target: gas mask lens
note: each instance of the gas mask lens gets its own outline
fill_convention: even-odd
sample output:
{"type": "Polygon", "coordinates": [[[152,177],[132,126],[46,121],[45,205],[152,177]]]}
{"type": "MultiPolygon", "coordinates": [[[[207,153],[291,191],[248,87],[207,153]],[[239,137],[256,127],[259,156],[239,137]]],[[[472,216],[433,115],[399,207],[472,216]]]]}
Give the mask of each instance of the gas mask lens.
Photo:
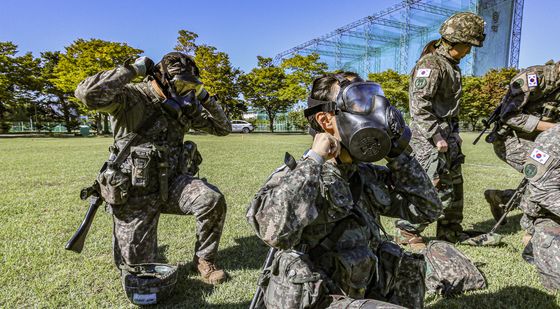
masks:
{"type": "Polygon", "coordinates": [[[203,85],[202,83],[197,83],[192,81],[188,81],[174,77],[172,80],[173,85],[178,96],[184,96],[191,91],[194,90],[195,94],[198,95],[202,89],[203,85]]]}
{"type": "Polygon", "coordinates": [[[380,85],[372,82],[356,82],[358,83],[353,83],[344,89],[342,94],[344,109],[345,110],[354,114],[358,114],[365,115],[370,113],[373,109],[373,104],[375,95],[385,96],[380,85]]]}

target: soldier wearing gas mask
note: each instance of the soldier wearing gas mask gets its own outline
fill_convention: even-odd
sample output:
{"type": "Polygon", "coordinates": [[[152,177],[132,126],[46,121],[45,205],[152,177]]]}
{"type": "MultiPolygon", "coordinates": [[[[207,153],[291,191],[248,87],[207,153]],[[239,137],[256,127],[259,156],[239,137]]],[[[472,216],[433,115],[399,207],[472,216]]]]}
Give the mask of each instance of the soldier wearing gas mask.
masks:
{"type": "MultiPolygon", "coordinates": [[[[534,147],[534,141],[540,133],[556,125],[560,120],[560,62],[550,61],[543,65],[532,66],[524,69],[511,80],[506,94],[497,108],[497,119],[493,131],[487,136],[486,141],[493,144],[494,151],[498,157],[516,170],[521,173],[524,165],[531,151],[534,147]]],[[[513,194],[515,190],[495,190],[491,189],[484,192],[485,197],[489,204],[493,215],[497,220],[501,217],[504,211],[503,207],[513,194]]],[[[524,244],[528,241],[532,233],[531,222],[524,217],[521,222],[523,227],[530,233],[523,238],[524,244]]]]}
{"type": "MultiPolygon", "coordinates": [[[[460,62],[470,51],[473,46],[481,47],[485,38],[484,29],[485,22],[481,17],[469,12],[462,12],[449,17],[442,25],[440,29],[441,38],[427,44],[421,56],[412,71],[409,93],[412,121],[410,125],[413,133],[411,144],[415,156],[424,168],[432,181],[444,206],[444,217],[437,219],[437,239],[455,242],[468,238],[461,225],[463,218],[463,178],[461,168],[464,158],[461,148],[462,140],[459,135],[459,112],[462,93],[460,62]]],[[[421,249],[426,246],[420,234],[427,226],[415,224],[400,219],[396,223],[397,231],[396,240],[402,244],[407,244],[416,249],[421,249]]]]}
{"type": "Polygon", "coordinates": [[[215,261],[226,213],[226,203],[223,195],[215,186],[194,176],[201,158],[193,142],[184,142],[184,135],[190,128],[202,130],[214,135],[222,136],[230,133],[231,125],[215,97],[209,95],[200,82],[198,68],[191,58],[181,53],[173,52],[165,55],[156,66],[150,58],[142,57],[132,63],[88,77],[78,85],[75,95],[90,109],[109,113],[112,117],[112,126],[114,133],[114,143],[110,148],[110,157],[97,178],[102,196],[112,213],[114,224],[113,238],[115,263],[124,272],[140,264],[153,263],[157,261],[157,227],[160,214],[194,215],[196,219],[196,236],[194,265],[206,283],[217,284],[226,280],[226,273],[215,265],[215,261]],[[141,83],[130,83],[138,76],[145,77],[141,83]]]}
{"type": "Polygon", "coordinates": [[[270,246],[278,249],[267,275],[262,281],[264,293],[261,306],[268,308],[345,308],[351,304],[356,307],[381,305],[385,308],[395,308],[399,305],[414,308],[423,308],[425,267],[423,256],[404,252],[397,244],[388,241],[380,220],[381,215],[406,219],[418,223],[431,222],[441,214],[441,203],[428,177],[419,164],[407,151],[410,133],[401,115],[387,100],[378,84],[364,81],[355,73],[347,73],[323,75],[314,81],[305,114],[316,133],[310,150],[298,161],[290,160],[271,175],[249,206],[246,217],[258,236],[270,246]],[[387,167],[371,164],[384,158],[388,161],[387,167]],[[347,295],[341,298],[333,295],[347,295]]]}

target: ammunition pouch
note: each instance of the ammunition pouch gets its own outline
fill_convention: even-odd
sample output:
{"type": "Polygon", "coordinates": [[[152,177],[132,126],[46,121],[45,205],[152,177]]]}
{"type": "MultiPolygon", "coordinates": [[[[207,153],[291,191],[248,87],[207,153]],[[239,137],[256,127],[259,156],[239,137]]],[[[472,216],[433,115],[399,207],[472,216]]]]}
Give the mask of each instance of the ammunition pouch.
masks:
{"type": "Polygon", "coordinates": [[[132,164],[131,177],[131,185],[135,187],[147,187],[150,181],[152,181],[150,175],[150,169],[153,165],[152,161],[155,156],[155,152],[152,147],[148,147],[136,146],[137,147],[132,147],[130,152],[132,164]]]}
{"type": "Polygon", "coordinates": [[[560,114],[560,110],[557,105],[556,107],[556,102],[548,102],[543,105],[543,109],[542,113],[541,118],[542,121],[551,122],[557,122],[560,114]]]}
{"type": "Polygon", "coordinates": [[[181,160],[181,173],[184,174],[196,175],[199,170],[199,166],[202,162],[202,157],[198,149],[196,144],[192,141],[184,141],[183,148],[181,160]]]}
{"type": "Polygon", "coordinates": [[[292,250],[283,250],[277,252],[274,260],[270,268],[270,276],[264,297],[264,304],[267,309],[290,309],[311,308],[318,304],[326,293],[325,285],[319,273],[314,271],[313,267],[308,255],[292,250]]]}

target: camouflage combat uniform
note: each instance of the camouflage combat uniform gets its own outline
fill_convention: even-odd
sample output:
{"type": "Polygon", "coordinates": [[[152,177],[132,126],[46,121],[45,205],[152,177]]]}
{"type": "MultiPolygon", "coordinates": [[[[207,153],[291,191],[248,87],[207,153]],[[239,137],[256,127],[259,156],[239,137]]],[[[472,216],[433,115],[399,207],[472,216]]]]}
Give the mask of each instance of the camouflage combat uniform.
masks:
{"type": "MultiPolygon", "coordinates": [[[[409,155],[402,154],[395,159],[390,159],[386,167],[369,164],[334,164],[328,161],[321,165],[312,158],[302,159],[292,171],[284,165],[274,173],[256,195],[247,212],[248,220],[260,238],[269,245],[284,250],[291,249],[308,254],[314,266],[328,284],[325,294],[343,294],[355,299],[371,298],[404,306],[417,308],[423,306],[425,264],[421,255],[415,256],[417,263],[392,263],[380,250],[381,244],[389,244],[381,234],[383,230],[380,220],[381,215],[403,218],[416,223],[431,222],[441,214],[441,204],[433,187],[419,163],[409,155]],[[387,272],[393,272],[393,276],[383,276],[387,272]]],[[[288,296],[279,290],[270,292],[279,301],[290,301],[295,295],[288,296]]],[[[347,308],[340,304],[350,301],[345,299],[329,304],[334,308],[347,308]]],[[[395,243],[389,243],[396,247],[398,252],[403,252],[395,243]]],[[[328,301],[319,307],[329,306],[328,301]]],[[[407,253],[407,258],[414,255],[407,253]]]]}
{"type": "MultiPolygon", "coordinates": [[[[560,100],[560,94],[557,89],[560,88],[560,63],[549,62],[544,65],[533,66],[523,70],[513,78],[509,86],[509,91],[501,110],[500,119],[503,125],[502,130],[505,134],[499,136],[493,144],[496,155],[519,172],[521,172],[529,151],[533,149],[533,141],[540,132],[536,131],[537,124],[541,119],[544,104],[551,102],[556,105],[560,100]]],[[[558,119],[542,119],[543,121],[556,122],[558,119]]]]}
{"type": "MultiPolygon", "coordinates": [[[[557,106],[560,102],[560,71],[560,64],[550,61],[543,65],[532,66],[523,70],[512,79],[501,109],[500,117],[501,127],[493,144],[494,151],[498,157],[516,170],[521,173],[527,157],[534,147],[534,141],[540,132],[536,130],[537,125],[540,120],[551,122],[557,122],[559,118],[543,118],[543,107],[548,104],[557,106]]],[[[506,203],[513,194],[514,190],[505,190],[498,193],[502,204],[506,203]]],[[[531,233],[530,226],[526,225],[524,217],[521,224],[531,233]]],[[[553,116],[559,117],[560,113],[553,116]]]]}
{"type": "Polygon", "coordinates": [[[534,261],[544,286],[549,289],[559,290],[560,286],[560,126],[556,126],[541,133],[535,141],[535,147],[530,151],[525,164],[524,173],[529,182],[528,186],[521,200],[520,207],[533,226],[534,232],[531,241],[533,249],[534,261]]]}
{"type": "MultiPolygon", "coordinates": [[[[211,261],[215,258],[222,231],[226,213],[226,203],[224,197],[216,187],[187,173],[182,172],[184,162],[183,151],[183,138],[189,128],[200,129],[215,135],[227,135],[231,130],[231,124],[213,96],[203,103],[202,115],[194,119],[184,119],[184,125],[164,112],[160,104],[163,99],[157,95],[148,78],[139,83],[130,83],[135,77],[135,71],[128,67],[119,67],[112,70],[99,73],[87,78],[78,85],[75,94],[88,108],[111,114],[115,141],[111,149],[113,159],[124,146],[134,131],[147,119],[155,119],[144,132],[138,132],[142,138],[133,145],[154,149],[155,155],[145,173],[148,177],[148,185],[144,187],[131,186],[128,190],[128,201],[122,205],[109,205],[113,215],[113,237],[115,261],[117,265],[155,262],[157,258],[157,227],[160,213],[166,213],[184,215],[194,215],[196,219],[196,238],[195,251],[197,257],[211,261]],[[160,176],[160,166],[167,166],[167,181],[160,176]]],[[[119,168],[128,176],[134,165],[130,153],[119,168]]]]}
{"type": "MultiPolygon", "coordinates": [[[[461,151],[461,146],[456,137],[459,131],[458,117],[460,100],[462,93],[461,74],[458,62],[451,57],[442,45],[432,53],[424,55],[417,63],[412,72],[409,92],[410,100],[410,111],[412,118],[410,126],[413,134],[411,144],[415,156],[425,170],[432,181],[439,179],[439,183],[436,188],[444,208],[444,217],[438,220],[438,229],[444,226],[446,230],[461,231],[461,224],[463,217],[463,179],[460,165],[464,162],[464,156],[461,151]],[[439,133],[448,145],[448,151],[444,153],[438,152],[432,138],[439,133]]],[[[396,227],[414,233],[420,233],[427,225],[420,225],[411,223],[404,220],[397,220],[396,227]]]]}

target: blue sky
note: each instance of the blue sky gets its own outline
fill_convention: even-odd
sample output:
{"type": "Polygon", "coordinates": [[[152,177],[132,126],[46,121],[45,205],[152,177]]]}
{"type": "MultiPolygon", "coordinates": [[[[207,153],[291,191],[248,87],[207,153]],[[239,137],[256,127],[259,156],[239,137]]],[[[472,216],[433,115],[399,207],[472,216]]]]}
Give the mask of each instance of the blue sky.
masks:
{"type": "MultiPolygon", "coordinates": [[[[199,33],[198,42],[212,45],[229,54],[233,65],[247,72],[256,65],[256,55],[272,57],[278,53],[399,2],[398,0],[359,0],[337,1],[330,0],[270,1],[265,0],[227,1],[188,1],[170,0],[160,1],[104,0],[98,1],[62,0],[36,1],[24,0],[3,0],[0,12],[0,41],[11,41],[18,45],[20,52],[32,51],[37,57],[41,51],[61,50],[78,38],[96,38],[127,43],[132,46],[144,50],[146,55],[157,61],[175,46],[178,29],[185,29],[199,33]]],[[[557,26],[557,14],[560,10],[560,0],[525,0],[520,60],[520,67],[543,63],[550,59],[560,60],[560,40],[550,35],[557,26]]]]}

